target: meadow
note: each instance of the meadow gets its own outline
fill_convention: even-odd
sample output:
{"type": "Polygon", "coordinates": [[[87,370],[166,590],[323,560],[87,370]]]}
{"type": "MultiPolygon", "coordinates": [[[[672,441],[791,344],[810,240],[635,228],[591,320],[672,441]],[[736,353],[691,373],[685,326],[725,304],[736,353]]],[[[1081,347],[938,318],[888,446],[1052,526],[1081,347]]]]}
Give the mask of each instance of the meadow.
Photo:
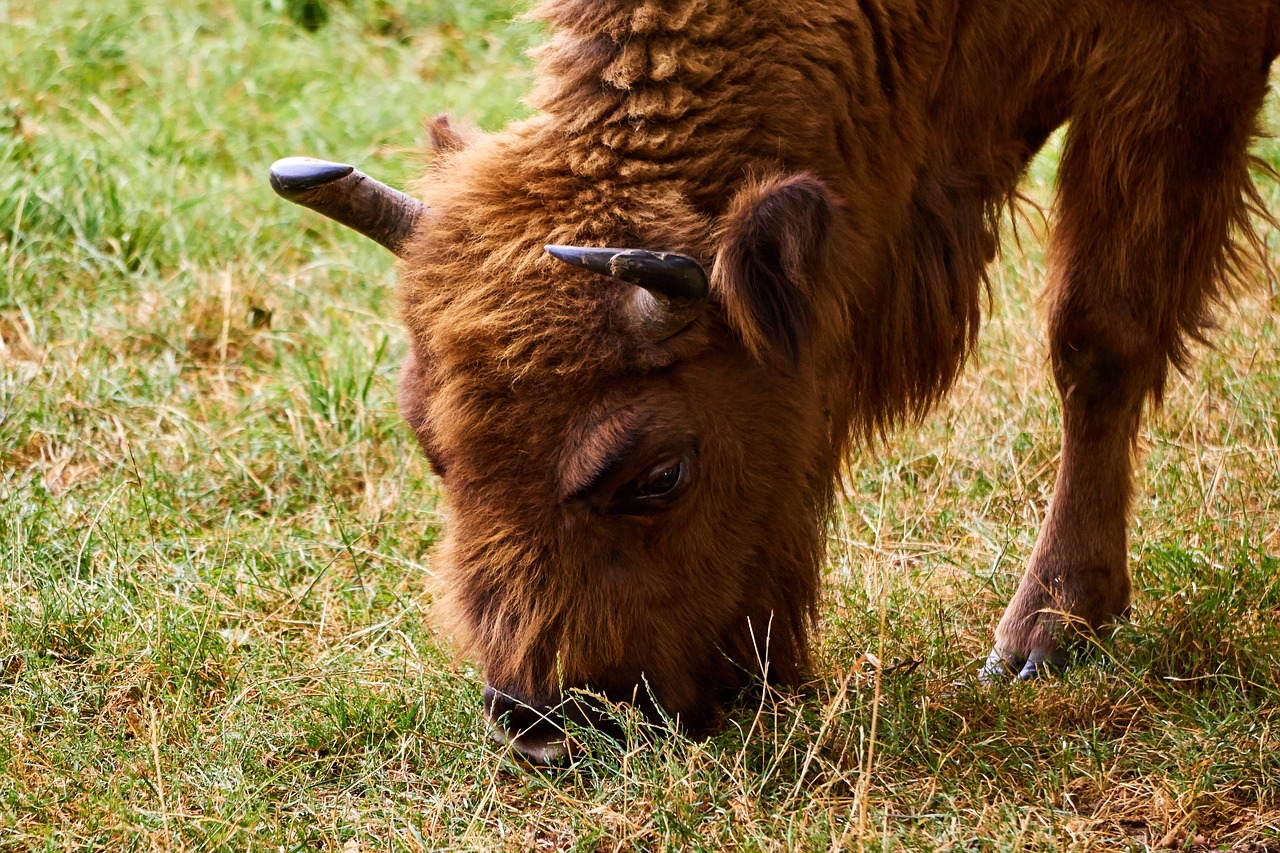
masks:
{"type": "MultiPolygon", "coordinates": [[[[397,321],[392,258],[375,245],[274,197],[265,176],[274,158],[299,153],[350,162],[398,187],[420,171],[421,121],[443,111],[492,130],[520,114],[539,28],[502,0],[55,0],[0,0],[0,851],[39,850],[1111,850],[1280,851],[1280,290],[1265,279],[1223,307],[1220,331],[1146,425],[1130,545],[1135,588],[1134,611],[1092,662],[1056,679],[989,690],[973,677],[1032,546],[1056,472],[1060,422],[1035,298],[1044,278],[1042,241],[1058,141],[1033,164],[1018,228],[995,269],[982,345],[950,400],[926,420],[855,456],[831,539],[821,631],[812,683],[797,694],[750,691],[713,738],[696,742],[626,719],[626,743],[603,740],[567,769],[528,769],[488,739],[481,716],[481,674],[432,627],[429,582],[441,495],[395,408],[395,376],[406,343],[397,321]]],[[[1263,140],[1257,153],[1280,166],[1280,144],[1263,140]]],[[[1280,186],[1263,182],[1270,208],[1280,212],[1280,186]]]]}

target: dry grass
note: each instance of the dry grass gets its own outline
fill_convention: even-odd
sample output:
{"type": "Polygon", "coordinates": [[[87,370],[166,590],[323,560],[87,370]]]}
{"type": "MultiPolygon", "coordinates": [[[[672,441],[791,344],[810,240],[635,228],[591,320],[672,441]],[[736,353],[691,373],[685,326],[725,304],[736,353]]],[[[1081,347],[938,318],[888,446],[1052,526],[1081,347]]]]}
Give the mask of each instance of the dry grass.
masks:
{"type": "MultiPolygon", "coordinates": [[[[1033,297],[1044,272],[1034,215],[999,267],[980,354],[947,404],[923,425],[852,461],[847,497],[833,526],[823,632],[813,684],[800,695],[746,695],[715,738],[695,744],[627,719],[628,743],[601,742],[570,770],[526,770],[487,741],[480,720],[479,675],[430,629],[427,574],[439,522],[435,485],[395,412],[393,381],[404,340],[394,320],[391,266],[378,250],[273,199],[261,177],[273,157],[298,151],[353,160],[396,184],[408,177],[420,120],[447,107],[492,128],[513,114],[528,77],[519,52],[533,35],[500,4],[349,0],[312,34],[293,22],[305,0],[202,0],[159,11],[138,0],[0,1],[0,849],[651,849],[1280,850],[1280,295],[1263,285],[1227,309],[1215,343],[1149,422],[1131,545],[1137,596],[1133,617],[1098,658],[1063,679],[991,692],[972,677],[1033,542],[1056,472],[1059,420],[1033,297]]],[[[1036,161],[1030,193],[1046,202],[1054,152],[1036,161]]]]}

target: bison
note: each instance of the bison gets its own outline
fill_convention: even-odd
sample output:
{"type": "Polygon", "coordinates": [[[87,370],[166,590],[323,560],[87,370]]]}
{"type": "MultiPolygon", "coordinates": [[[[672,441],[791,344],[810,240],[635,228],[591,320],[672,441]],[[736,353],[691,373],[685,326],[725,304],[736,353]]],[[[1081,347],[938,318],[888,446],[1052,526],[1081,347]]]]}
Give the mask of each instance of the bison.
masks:
{"type": "Polygon", "coordinates": [[[537,11],[552,33],[539,52],[533,116],[496,133],[462,132],[442,117],[428,124],[434,163],[411,199],[345,166],[295,157],[272,168],[276,191],[377,239],[401,258],[401,312],[411,345],[400,376],[400,407],[447,496],[446,534],[435,558],[440,610],[461,647],[485,667],[484,707],[498,737],[537,762],[565,755],[564,719],[599,720],[568,697],[579,687],[702,733],[749,677],[791,686],[803,677],[819,591],[825,527],[843,460],[893,426],[922,417],[953,383],[978,333],[986,267],[997,253],[997,232],[1029,161],[1058,127],[1069,124],[1059,169],[1046,298],[1052,368],[1063,409],[1063,446],[1055,493],[1023,578],[996,630],[984,677],[1028,679],[1066,662],[1083,638],[1122,617],[1131,601],[1125,541],[1136,436],[1146,402],[1158,403],[1171,367],[1184,371],[1220,297],[1248,277],[1259,243],[1250,221],[1262,212],[1248,152],[1280,42],[1280,0],[549,0],[537,11]]]}

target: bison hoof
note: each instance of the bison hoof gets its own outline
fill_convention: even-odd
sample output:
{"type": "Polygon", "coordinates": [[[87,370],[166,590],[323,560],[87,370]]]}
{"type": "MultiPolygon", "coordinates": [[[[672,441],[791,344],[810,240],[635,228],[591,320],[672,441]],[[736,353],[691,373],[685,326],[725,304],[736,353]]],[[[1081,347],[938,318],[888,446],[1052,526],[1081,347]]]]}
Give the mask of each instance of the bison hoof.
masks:
{"type": "Polygon", "coordinates": [[[985,684],[994,684],[1007,682],[1012,680],[1028,681],[1060,672],[1069,666],[1068,656],[1061,651],[1051,654],[1035,651],[1025,656],[996,647],[991,652],[979,673],[979,680],[985,684]]]}

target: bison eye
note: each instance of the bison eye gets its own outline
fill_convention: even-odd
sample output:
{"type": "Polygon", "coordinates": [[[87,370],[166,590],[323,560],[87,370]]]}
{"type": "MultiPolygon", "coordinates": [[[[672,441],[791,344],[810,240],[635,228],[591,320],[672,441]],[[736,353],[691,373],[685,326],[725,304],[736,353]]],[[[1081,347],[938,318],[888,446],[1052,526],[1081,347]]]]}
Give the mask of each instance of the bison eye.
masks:
{"type": "Polygon", "coordinates": [[[625,515],[645,515],[657,513],[665,509],[684,491],[690,480],[691,454],[687,453],[675,459],[668,459],[650,468],[647,472],[619,488],[610,503],[610,512],[625,515]]]}

